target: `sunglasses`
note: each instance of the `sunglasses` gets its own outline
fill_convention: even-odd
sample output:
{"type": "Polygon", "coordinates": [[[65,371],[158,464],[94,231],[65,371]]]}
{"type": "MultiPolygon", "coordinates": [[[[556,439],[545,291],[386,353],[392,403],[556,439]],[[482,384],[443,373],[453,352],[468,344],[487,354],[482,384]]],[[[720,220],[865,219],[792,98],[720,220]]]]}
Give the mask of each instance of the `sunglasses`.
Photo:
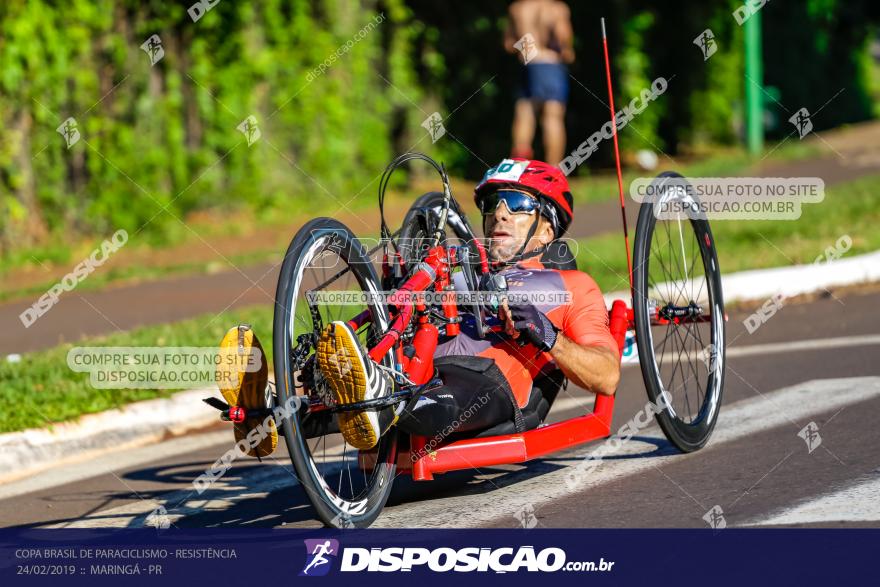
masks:
{"type": "Polygon", "coordinates": [[[486,215],[494,213],[502,201],[511,213],[521,213],[534,214],[540,209],[540,202],[529,193],[513,190],[499,190],[485,196],[480,202],[480,209],[482,214],[486,215]]]}

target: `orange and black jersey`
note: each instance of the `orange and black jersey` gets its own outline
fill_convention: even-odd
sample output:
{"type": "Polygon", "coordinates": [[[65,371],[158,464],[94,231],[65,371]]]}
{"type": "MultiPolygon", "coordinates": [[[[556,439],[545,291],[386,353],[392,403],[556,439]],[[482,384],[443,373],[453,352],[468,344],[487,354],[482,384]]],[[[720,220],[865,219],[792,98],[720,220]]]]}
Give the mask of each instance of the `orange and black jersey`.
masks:
{"type": "MultiPolygon", "coordinates": [[[[500,272],[506,277],[509,294],[519,296],[529,296],[535,306],[546,315],[565,336],[580,345],[606,347],[617,355],[619,347],[609,331],[608,314],[600,288],[589,275],[581,271],[548,269],[535,257],[521,262],[500,272]]],[[[493,359],[506,379],[520,407],[526,404],[536,376],[554,361],[549,353],[541,352],[531,344],[521,346],[502,333],[490,333],[483,339],[478,337],[473,315],[463,315],[460,335],[441,339],[434,356],[479,356],[493,359]]]]}

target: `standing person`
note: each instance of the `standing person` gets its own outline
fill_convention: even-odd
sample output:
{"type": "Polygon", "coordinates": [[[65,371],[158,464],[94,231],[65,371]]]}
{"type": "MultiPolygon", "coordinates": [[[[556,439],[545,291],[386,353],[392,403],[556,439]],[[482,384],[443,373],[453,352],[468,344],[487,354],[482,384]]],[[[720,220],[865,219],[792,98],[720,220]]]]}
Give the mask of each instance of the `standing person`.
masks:
{"type": "Polygon", "coordinates": [[[574,62],[573,35],[569,8],[565,2],[554,0],[516,0],[509,6],[509,20],[504,41],[505,49],[511,53],[518,53],[523,64],[521,85],[516,99],[512,135],[513,142],[512,156],[530,159],[533,155],[532,145],[536,126],[536,114],[540,113],[544,144],[544,159],[557,166],[564,156],[566,140],[564,119],[569,86],[567,64],[574,62]]]}

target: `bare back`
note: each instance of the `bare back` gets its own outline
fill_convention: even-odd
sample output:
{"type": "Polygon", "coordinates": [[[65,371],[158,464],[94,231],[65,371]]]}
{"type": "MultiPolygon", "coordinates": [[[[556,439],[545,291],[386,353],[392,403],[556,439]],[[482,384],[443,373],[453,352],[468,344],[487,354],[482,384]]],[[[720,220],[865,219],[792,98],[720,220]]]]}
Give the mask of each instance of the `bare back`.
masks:
{"type": "Polygon", "coordinates": [[[532,34],[537,51],[532,61],[550,63],[569,62],[574,58],[571,51],[572,37],[569,8],[564,2],[553,0],[516,0],[509,8],[510,19],[507,36],[509,46],[527,34],[532,34]]]}

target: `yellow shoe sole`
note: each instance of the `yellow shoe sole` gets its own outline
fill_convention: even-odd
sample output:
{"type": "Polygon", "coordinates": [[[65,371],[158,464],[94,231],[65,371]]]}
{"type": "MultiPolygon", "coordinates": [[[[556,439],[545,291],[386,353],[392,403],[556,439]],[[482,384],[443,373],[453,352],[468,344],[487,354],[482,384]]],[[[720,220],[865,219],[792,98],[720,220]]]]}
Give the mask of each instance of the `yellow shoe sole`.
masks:
{"type": "MultiPolygon", "coordinates": [[[[243,406],[245,410],[256,409],[264,409],[268,407],[266,392],[268,381],[268,368],[263,348],[252,329],[246,325],[239,325],[228,330],[219,344],[218,385],[225,400],[231,406],[243,406]],[[260,364],[257,371],[244,370],[244,362],[253,349],[258,349],[260,364]]],[[[267,430],[260,434],[262,437],[257,445],[249,448],[247,454],[253,457],[263,457],[271,455],[277,447],[278,433],[274,420],[269,417],[267,430]]],[[[266,421],[266,417],[257,419],[248,419],[241,423],[234,424],[234,437],[236,442],[246,439],[247,435],[266,421]]]]}
{"type": "MultiPolygon", "coordinates": [[[[316,354],[318,366],[324,378],[330,386],[337,402],[345,404],[364,401],[367,393],[366,369],[356,344],[342,325],[330,324],[325,329],[319,340],[316,354]]],[[[348,444],[358,449],[365,450],[375,446],[379,439],[375,431],[378,427],[378,415],[374,412],[364,411],[362,412],[339,412],[337,415],[340,431],[348,444]]]]}

